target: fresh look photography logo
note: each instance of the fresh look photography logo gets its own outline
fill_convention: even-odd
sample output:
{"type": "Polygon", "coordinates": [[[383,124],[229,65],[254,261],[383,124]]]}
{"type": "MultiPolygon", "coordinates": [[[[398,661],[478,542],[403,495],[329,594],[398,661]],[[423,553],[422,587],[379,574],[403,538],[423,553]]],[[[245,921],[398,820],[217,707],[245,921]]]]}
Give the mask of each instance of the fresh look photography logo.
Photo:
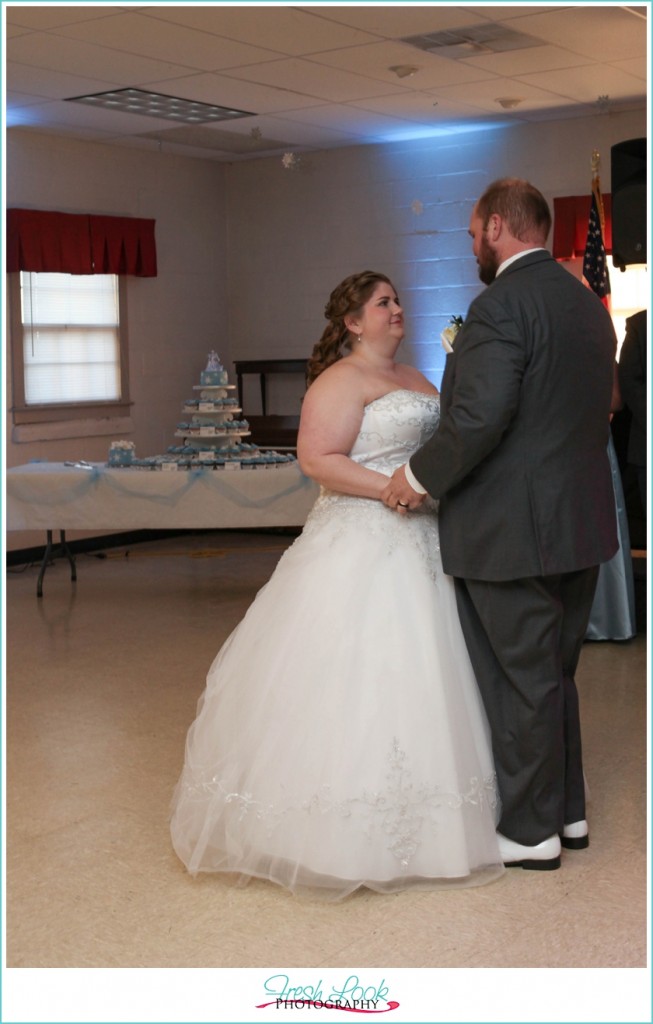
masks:
{"type": "Polygon", "coordinates": [[[273,1008],[279,1010],[306,1009],[323,1009],[362,1013],[384,1013],[394,1010],[400,1005],[397,1001],[389,1000],[389,989],[383,978],[378,984],[367,984],[361,981],[357,975],[350,975],[342,986],[330,984],[324,987],[322,979],[313,985],[291,985],[290,978],[287,974],[278,974],[270,977],[263,983],[267,1001],[257,1005],[258,1009],[273,1008]]]}

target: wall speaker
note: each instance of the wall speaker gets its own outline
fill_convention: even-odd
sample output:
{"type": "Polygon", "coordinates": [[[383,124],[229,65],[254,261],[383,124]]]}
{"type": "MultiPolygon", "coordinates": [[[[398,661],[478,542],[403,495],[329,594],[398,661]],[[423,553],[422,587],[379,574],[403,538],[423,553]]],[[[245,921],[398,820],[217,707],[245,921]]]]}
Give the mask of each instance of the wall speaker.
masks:
{"type": "Polygon", "coordinates": [[[647,161],[646,154],[646,138],[638,138],[615,144],[611,149],[612,238],[612,255],[614,264],[621,268],[631,264],[647,264],[646,178],[647,161]]]}

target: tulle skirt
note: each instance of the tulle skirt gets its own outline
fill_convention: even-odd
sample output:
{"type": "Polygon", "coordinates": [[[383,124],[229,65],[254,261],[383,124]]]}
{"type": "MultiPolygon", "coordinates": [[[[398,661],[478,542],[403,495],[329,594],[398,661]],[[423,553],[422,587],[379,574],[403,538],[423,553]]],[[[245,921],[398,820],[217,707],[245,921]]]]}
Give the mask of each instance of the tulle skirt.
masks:
{"type": "Polygon", "coordinates": [[[289,548],[212,665],[186,745],[185,765],[173,799],[171,831],[174,848],[190,872],[227,872],[244,882],[252,877],[268,879],[296,892],[305,891],[327,898],[340,898],[363,886],[384,893],[406,888],[479,885],[503,873],[495,832],[499,810],[488,728],[457,616],[452,581],[442,573],[435,512],[426,510],[402,517],[369,500],[327,495],[318,501],[301,537],[289,548]]]}

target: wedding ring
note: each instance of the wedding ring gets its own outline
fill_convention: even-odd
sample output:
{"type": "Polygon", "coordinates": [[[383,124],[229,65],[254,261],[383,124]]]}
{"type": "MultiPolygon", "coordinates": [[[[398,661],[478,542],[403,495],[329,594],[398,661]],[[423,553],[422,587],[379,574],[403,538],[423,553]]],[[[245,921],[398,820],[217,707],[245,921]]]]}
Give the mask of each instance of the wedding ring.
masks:
{"type": "Polygon", "coordinates": [[[408,503],[403,503],[405,502],[398,501],[398,506],[403,508],[407,508],[409,507],[408,503]]]}

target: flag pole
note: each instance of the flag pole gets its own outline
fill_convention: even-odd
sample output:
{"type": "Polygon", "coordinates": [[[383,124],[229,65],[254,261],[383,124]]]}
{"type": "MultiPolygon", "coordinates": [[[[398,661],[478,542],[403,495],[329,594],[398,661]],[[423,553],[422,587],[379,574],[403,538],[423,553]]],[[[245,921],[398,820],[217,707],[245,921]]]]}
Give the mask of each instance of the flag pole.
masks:
{"type": "Polygon", "coordinates": [[[592,191],[595,197],[597,205],[603,238],[605,239],[605,221],[604,206],[600,186],[600,167],[601,159],[599,151],[595,149],[592,151],[591,160],[592,182],[592,191]]]}
{"type": "Polygon", "coordinates": [[[591,160],[592,179],[591,188],[590,207],[582,275],[584,281],[598,296],[609,312],[611,307],[610,296],[610,281],[604,241],[605,235],[605,221],[603,201],[601,196],[599,171],[600,165],[600,155],[597,149],[592,151],[591,160]]]}

